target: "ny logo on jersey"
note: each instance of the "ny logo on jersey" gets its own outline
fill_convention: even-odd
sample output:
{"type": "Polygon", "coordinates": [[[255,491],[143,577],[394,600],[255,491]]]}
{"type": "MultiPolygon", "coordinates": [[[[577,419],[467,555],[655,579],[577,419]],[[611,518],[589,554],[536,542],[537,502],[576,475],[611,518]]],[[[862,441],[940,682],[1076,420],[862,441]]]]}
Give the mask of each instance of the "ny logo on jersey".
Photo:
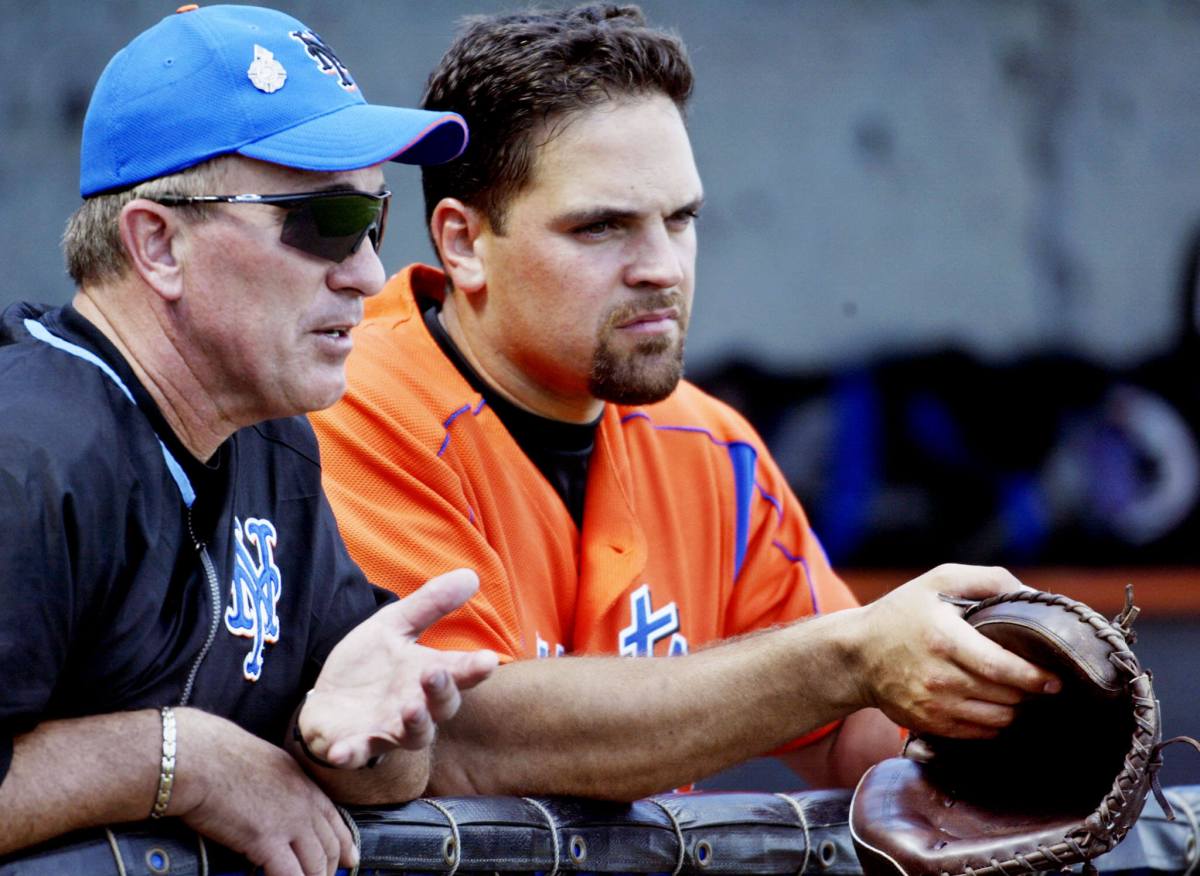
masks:
{"type": "Polygon", "coordinates": [[[280,626],[276,608],[282,589],[281,575],[273,557],[278,534],[270,520],[248,518],[244,524],[234,518],[235,553],[230,604],[224,614],[225,627],[232,635],[253,639],[253,644],[243,663],[243,672],[246,679],[255,681],[262,675],[264,644],[278,642],[280,626]]]}
{"type": "Polygon", "coordinates": [[[670,636],[668,654],[674,656],[688,653],[687,639],[680,633],[679,611],[674,600],[659,609],[653,610],[649,584],[644,584],[630,595],[630,605],[631,623],[620,631],[618,643],[619,653],[624,656],[652,656],[657,642],[670,636]]]}
{"type": "Polygon", "coordinates": [[[347,68],[330,47],[316,34],[310,30],[293,31],[289,35],[304,45],[307,53],[317,64],[321,72],[328,74],[336,73],[339,78],[339,84],[347,91],[354,91],[357,87],[347,68]]]}

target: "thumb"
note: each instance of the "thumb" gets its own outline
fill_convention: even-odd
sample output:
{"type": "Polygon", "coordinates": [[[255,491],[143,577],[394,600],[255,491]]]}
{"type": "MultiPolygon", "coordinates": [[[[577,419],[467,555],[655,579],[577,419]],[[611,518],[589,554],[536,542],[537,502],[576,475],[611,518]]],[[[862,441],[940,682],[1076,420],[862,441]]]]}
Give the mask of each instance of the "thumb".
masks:
{"type": "Polygon", "coordinates": [[[414,638],[443,617],[466,603],[479,587],[479,578],[473,570],[462,568],[443,574],[431,579],[411,594],[383,610],[397,616],[388,620],[399,623],[414,638]]]}
{"type": "Polygon", "coordinates": [[[1001,567],[988,567],[947,564],[931,571],[927,576],[937,591],[951,597],[978,600],[1008,592],[1030,589],[1016,578],[1011,572],[1001,567]]]}

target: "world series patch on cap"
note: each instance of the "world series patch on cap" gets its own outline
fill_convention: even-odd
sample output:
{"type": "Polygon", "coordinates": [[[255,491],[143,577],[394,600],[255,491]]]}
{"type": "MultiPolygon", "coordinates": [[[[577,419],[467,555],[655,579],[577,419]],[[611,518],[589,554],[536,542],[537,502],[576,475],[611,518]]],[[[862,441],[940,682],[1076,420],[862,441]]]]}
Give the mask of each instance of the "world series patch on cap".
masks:
{"type": "Polygon", "coordinates": [[[345,63],[317,33],[289,15],[260,7],[225,5],[198,7],[191,5],[180,9],[134,39],[111,59],[95,87],[84,123],[81,154],[81,194],[86,197],[171,174],[219,155],[236,154],[302,170],[331,172],[353,170],[390,160],[413,164],[436,164],[456,158],[467,145],[467,127],[458,114],[368,104],[345,63]]]}

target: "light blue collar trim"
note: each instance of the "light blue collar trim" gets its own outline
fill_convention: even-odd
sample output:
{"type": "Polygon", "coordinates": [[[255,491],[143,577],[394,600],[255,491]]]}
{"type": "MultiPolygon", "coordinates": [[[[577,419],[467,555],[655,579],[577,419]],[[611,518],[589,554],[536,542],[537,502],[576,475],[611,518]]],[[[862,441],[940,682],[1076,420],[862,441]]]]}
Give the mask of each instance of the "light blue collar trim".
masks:
{"type": "MultiPolygon", "coordinates": [[[[51,346],[90,363],[112,380],[132,404],[137,405],[133,394],[108,364],[91,352],[52,334],[45,326],[33,319],[24,319],[24,326],[34,338],[51,346]]],[[[167,467],[179,489],[186,507],[191,508],[195,500],[195,492],[184,470],[159,437],[157,438],[167,467]]]]}

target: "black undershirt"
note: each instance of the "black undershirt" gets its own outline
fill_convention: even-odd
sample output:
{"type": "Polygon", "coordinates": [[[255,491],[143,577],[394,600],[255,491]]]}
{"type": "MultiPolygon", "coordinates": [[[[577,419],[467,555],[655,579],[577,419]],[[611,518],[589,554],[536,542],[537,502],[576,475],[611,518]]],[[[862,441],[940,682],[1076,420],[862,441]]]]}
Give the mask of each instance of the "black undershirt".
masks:
{"type": "Polygon", "coordinates": [[[523,451],[556,490],[578,527],[582,528],[582,522],[589,461],[601,416],[590,423],[581,424],[567,423],[539,416],[514,405],[482,379],[457,348],[439,319],[439,308],[436,302],[422,302],[425,325],[443,352],[467,381],[486,401],[523,451]]]}

